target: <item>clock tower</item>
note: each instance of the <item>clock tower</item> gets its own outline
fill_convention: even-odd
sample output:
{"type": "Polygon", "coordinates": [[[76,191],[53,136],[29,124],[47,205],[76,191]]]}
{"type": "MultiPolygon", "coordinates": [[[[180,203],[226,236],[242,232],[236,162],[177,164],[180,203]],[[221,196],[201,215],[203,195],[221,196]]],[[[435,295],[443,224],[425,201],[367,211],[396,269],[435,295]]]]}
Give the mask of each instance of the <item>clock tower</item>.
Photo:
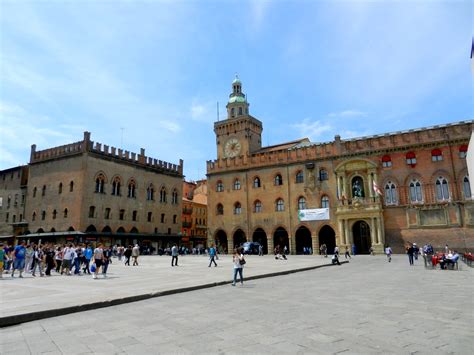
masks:
{"type": "Polygon", "coordinates": [[[222,121],[215,122],[214,127],[214,131],[216,135],[217,153],[218,159],[227,158],[233,158],[241,156],[249,155],[257,151],[261,148],[261,136],[263,128],[261,121],[253,117],[249,113],[249,104],[244,93],[242,91],[242,84],[237,75],[232,84],[232,92],[229,96],[229,100],[226,106],[227,110],[227,118],[222,121]]]}

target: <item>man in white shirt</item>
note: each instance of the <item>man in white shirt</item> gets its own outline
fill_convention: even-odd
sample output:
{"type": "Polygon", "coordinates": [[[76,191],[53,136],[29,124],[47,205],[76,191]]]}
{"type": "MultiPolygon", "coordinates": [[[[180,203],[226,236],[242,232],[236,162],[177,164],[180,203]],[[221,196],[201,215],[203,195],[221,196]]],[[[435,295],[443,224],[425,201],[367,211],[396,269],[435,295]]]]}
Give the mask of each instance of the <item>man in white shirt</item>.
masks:
{"type": "Polygon", "coordinates": [[[64,271],[67,275],[71,275],[71,272],[70,272],[72,264],[72,260],[73,260],[76,254],[72,243],[71,243],[66,247],[64,248],[63,255],[63,259],[61,267],[61,275],[64,271]]]}
{"type": "Polygon", "coordinates": [[[102,244],[99,243],[95,249],[94,250],[93,256],[94,258],[94,262],[96,266],[93,276],[94,279],[97,279],[97,276],[100,268],[103,264],[103,253],[102,244]]]}

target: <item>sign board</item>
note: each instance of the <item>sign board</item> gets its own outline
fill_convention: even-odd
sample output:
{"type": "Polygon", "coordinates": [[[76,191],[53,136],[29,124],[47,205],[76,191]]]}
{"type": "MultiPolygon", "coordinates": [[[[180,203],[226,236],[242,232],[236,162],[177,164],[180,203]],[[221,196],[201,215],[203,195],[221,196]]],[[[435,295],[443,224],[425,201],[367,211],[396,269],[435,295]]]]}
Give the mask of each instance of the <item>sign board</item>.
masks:
{"type": "Polygon", "coordinates": [[[320,208],[318,209],[309,209],[299,210],[298,213],[298,217],[299,221],[311,221],[328,220],[330,219],[329,214],[329,208],[320,208]]]}

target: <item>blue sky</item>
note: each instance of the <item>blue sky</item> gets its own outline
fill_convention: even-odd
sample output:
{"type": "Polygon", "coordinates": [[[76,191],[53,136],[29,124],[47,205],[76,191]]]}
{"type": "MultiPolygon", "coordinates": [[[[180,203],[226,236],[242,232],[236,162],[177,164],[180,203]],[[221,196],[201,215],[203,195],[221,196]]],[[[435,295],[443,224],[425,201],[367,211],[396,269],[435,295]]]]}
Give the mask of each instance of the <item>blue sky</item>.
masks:
{"type": "Polygon", "coordinates": [[[186,179],[196,180],[205,177],[206,161],[217,158],[213,123],[216,119],[216,101],[220,102],[220,116],[225,118],[225,107],[235,73],[239,74],[250,103],[250,113],[263,122],[263,145],[270,145],[305,137],[315,141],[331,141],[337,133],[342,139],[472,119],[473,78],[469,58],[472,36],[473,14],[470,1],[158,1],[34,1],[2,0],[0,8],[0,169],[28,163],[31,143],[42,149],[80,140],[85,130],[92,132],[92,140],[136,152],[143,146],[148,156],[175,163],[184,158],[186,179]]]}

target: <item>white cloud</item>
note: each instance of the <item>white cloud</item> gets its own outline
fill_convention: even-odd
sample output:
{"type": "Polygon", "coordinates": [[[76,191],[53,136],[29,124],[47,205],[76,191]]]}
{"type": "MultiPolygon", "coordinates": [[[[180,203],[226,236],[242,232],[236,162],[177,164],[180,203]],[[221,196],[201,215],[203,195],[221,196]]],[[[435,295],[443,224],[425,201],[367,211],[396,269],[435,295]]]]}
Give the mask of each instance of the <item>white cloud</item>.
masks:
{"type": "Polygon", "coordinates": [[[361,111],[350,109],[352,110],[346,110],[338,112],[333,112],[328,114],[327,117],[330,118],[338,118],[336,117],[343,118],[358,117],[362,117],[367,116],[367,113],[361,111]]]}
{"type": "Polygon", "coordinates": [[[170,121],[166,121],[162,120],[158,122],[161,126],[163,128],[171,132],[176,133],[180,131],[181,131],[181,126],[176,122],[170,121]]]}
{"type": "Polygon", "coordinates": [[[324,123],[318,120],[316,121],[311,121],[308,117],[300,123],[293,124],[292,127],[298,130],[300,135],[308,137],[311,141],[316,140],[321,137],[326,133],[333,131],[334,127],[327,123],[324,123]]]}

